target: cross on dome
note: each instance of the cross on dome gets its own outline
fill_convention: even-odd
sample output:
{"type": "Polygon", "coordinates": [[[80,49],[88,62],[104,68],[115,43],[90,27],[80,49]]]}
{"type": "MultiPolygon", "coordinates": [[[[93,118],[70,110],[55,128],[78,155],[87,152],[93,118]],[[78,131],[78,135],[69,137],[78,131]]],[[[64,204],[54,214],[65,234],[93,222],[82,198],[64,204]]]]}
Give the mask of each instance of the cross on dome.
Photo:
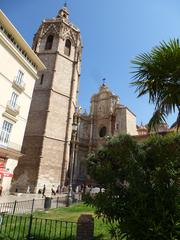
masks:
{"type": "Polygon", "coordinates": [[[103,84],[101,85],[106,85],[105,82],[106,82],[106,78],[103,78],[102,80],[103,84]]]}

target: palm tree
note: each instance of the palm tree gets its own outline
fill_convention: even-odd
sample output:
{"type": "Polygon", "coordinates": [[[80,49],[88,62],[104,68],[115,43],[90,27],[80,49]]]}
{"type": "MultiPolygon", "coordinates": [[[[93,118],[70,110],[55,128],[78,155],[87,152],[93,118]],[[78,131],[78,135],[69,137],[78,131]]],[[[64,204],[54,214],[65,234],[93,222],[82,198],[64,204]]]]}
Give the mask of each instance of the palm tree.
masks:
{"type": "Polygon", "coordinates": [[[149,98],[149,103],[154,103],[155,107],[153,115],[148,124],[149,129],[153,129],[157,130],[158,125],[166,122],[166,117],[177,110],[178,114],[177,119],[174,125],[178,126],[177,127],[177,131],[180,126],[180,44],[178,39],[174,39],[167,42],[161,42],[159,46],[154,47],[149,53],[143,53],[135,57],[135,59],[131,62],[135,65],[134,67],[133,76],[133,80],[131,84],[136,87],[136,92],[138,93],[138,97],[148,94],[149,98]]]}

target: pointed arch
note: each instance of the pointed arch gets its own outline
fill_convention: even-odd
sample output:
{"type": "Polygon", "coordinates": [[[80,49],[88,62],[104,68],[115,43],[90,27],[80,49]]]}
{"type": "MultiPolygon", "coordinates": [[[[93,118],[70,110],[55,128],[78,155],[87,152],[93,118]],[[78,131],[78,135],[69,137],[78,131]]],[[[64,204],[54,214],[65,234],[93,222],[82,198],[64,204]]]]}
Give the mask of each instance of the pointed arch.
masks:
{"type": "Polygon", "coordinates": [[[64,53],[65,55],[70,56],[71,52],[71,41],[68,39],[67,38],[65,42],[64,53]]]}
{"type": "Polygon", "coordinates": [[[52,48],[54,36],[53,35],[49,35],[46,40],[45,50],[50,50],[52,48]]]}

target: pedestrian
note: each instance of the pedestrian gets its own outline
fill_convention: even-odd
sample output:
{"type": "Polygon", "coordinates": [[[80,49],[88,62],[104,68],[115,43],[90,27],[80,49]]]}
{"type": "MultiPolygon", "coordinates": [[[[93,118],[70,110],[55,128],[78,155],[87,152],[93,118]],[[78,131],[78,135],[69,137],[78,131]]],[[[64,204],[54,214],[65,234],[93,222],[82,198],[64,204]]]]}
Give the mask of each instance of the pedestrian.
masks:
{"type": "Polygon", "coordinates": [[[75,192],[78,193],[79,193],[79,185],[77,185],[75,189],[75,192]]]}
{"type": "Polygon", "coordinates": [[[38,194],[41,194],[42,193],[42,189],[39,189],[38,192],[38,194]]]}
{"type": "Polygon", "coordinates": [[[30,192],[30,186],[28,185],[26,193],[29,194],[30,192]]]}
{"type": "Polygon", "coordinates": [[[3,188],[1,184],[0,189],[0,195],[1,197],[2,193],[3,188]]]}
{"type": "Polygon", "coordinates": [[[59,184],[57,187],[56,193],[59,194],[61,193],[61,188],[59,184]]]}
{"type": "Polygon", "coordinates": [[[53,194],[55,197],[56,193],[56,192],[54,186],[54,184],[51,189],[52,196],[53,194]]]}
{"type": "Polygon", "coordinates": [[[45,195],[46,188],[45,184],[44,184],[42,192],[42,197],[46,196],[45,195]]]}

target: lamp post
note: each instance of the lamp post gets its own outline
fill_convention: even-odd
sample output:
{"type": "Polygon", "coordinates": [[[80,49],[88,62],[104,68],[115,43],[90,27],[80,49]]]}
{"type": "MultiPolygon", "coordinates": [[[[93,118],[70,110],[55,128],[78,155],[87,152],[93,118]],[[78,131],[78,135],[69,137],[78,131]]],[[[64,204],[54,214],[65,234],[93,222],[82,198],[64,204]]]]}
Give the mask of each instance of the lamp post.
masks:
{"type": "Polygon", "coordinates": [[[67,205],[68,207],[71,203],[72,205],[73,199],[73,191],[72,187],[73,183],[73,175],[75,155],[76,141],[77,136],[78,122],[78,115],[76,111],[73,117],[72,131],[71,144],[72,150],[71,148],[70,162],[69,166],[70,170],[70,175],[69,184],[67,200],[67,205]]]}

